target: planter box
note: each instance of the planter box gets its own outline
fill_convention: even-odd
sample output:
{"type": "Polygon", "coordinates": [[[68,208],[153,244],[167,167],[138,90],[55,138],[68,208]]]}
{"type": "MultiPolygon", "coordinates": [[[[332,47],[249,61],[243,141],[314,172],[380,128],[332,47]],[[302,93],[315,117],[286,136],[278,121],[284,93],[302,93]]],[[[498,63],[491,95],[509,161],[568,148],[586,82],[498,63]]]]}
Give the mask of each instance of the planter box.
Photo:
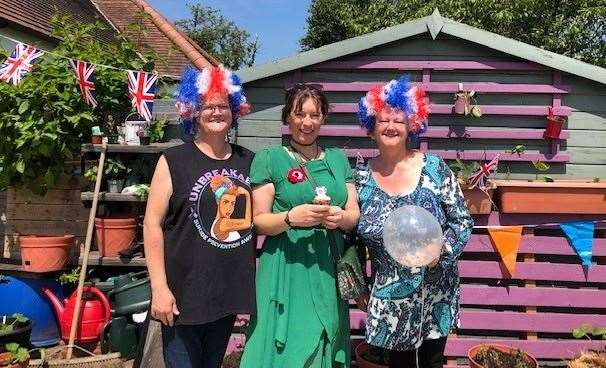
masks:
{"type": "Polygon", "coordinates": [[[472,189],[463,187],[461,187],[465,200],[466,205],[470,214],[474,215],[481,214],[490,214],[492,210],[492,198],[496,187],[493,183],[484,191],[476,187],[472,189]]]}
{"type": "Polygon", "coordinates": [[[563,214],[606,214],[606,182],[600,182],[596,183],[584,181],[561,181],[549,182],[535,181],[531,182],[523,181],[495,180],[500,196],[499,210],[504,213],[540,213],[563,214]]]}

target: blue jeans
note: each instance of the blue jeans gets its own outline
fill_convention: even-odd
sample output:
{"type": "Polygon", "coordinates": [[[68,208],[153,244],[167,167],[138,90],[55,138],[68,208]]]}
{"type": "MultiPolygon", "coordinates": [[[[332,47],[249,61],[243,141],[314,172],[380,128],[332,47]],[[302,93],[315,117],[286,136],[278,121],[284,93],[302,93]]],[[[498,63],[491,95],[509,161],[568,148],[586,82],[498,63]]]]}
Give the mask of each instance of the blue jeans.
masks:
{"type": "Polygon", "coordinates": [[[222,363],[236,317],[234,314],[212,322],[200,325],[176,325],[172,327],[168,326],[162,325],[163,353],[166,368],[220,368],[222,363]]]}

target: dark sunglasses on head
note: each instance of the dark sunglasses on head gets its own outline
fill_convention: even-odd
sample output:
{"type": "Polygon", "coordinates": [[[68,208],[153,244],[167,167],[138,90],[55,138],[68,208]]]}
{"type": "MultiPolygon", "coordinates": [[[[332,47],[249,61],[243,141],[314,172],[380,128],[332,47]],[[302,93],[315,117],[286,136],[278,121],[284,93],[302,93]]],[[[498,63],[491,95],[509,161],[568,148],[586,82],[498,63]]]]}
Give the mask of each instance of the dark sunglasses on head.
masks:
{"type": "Polygon", "coordinates": [[[313,90],[322,91],[322,86],[321,84],[307,83],[295,83],[290,87],[285,90],[288,92],[294,92],[304,90],[313,90]]]}

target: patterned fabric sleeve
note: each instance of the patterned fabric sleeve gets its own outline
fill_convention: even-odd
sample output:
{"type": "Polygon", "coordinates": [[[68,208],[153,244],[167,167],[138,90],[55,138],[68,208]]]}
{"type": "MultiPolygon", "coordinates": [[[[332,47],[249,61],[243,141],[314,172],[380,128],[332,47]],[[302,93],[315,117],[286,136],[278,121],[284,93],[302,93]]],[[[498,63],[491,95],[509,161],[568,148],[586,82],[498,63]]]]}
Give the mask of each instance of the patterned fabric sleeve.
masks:
{"type": "Polygon", "coordinates": [[[469,239],[473,226],[473,220],[467,209],[461,189],[455,175],[443,160],[440,159],[440,170],[443,180],[440,192],[443,207],[446,218],[446,222],[443,233],[445,250],[442,256],[441,261],[443,265],[450,265],[456,261],[462,252],[469,239]]]}

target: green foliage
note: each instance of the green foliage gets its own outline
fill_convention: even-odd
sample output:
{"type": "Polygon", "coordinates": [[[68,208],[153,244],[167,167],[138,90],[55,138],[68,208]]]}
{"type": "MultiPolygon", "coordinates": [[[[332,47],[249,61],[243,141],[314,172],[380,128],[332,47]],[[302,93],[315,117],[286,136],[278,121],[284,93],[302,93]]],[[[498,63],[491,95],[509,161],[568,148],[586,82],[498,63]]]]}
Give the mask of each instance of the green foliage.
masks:
{"type": "Polygon", "coordinates": [[[61,285],[70,284],[74,284],[78,282],[79,281],[80,273],[80,267],[76,267],[69,272],[65,272],[63,273],[59,276],[58,280],[61,285]]]}
{"type": "Polygon", "coordinates": [[[190,18],[176,21],[175,24],[181,28],[184,32],[202,48],[210,53],[228,67],[235,70],[243,66],[252,66],[254,62],[259,47],[257,38],[252,39],[249,33],[244,30],[239,28],[235,23],[226,18],[217,10],[211,7],[193,3],[187,3],[191,13],[190,18]]]}
{"type": "MultiPolygon", "coordinates": [[[[545,172],[549,170],[550,169],[550,165],[546,163],[539,160],[535,161],[532,161],[532,164],[537,171],[536,175],[536,179],[538,179],[538,176],[539,172],[545,172]]],[[[553,182],[553,178],[552,178],[548,176],[544,176],[544,180],[547,182],[553,182]]]]}
{"type": "Polygon", "coordinates": [[[161,119],[154,121],[150,126],[149,131],[150,129],[150,139],[152,143],[163,142],[167,126],[168,123],[166,119],[161,119]]]}
{"type": "Polygon", "coordinates": [[[585,323],[580,326],[576,328],[572,331],[573,336],[578,339],[582,338],[586,338],[591,340],[591,336],[596,337],[600,339],[606,340],[606,327],[595,327],[589,323],[585,323]]]}
{"type": "Polygon", "coordinates": [[[5,334],[13,331],[15,327],[15,324],[24,324],[28,322],[30,318],[28,318],[22,314],[18,313],[14,313],[10,318],[14,320],[10,323],[1,323],[0,321],[0,334],[5,334]]]}
{"type": "Polygon", "coordinates": [[[526,146],[522,145],[516,145],[509,151],[508,151],[509,153],[521,155],[522,154],[526,151],[526,146]]]}
{"type": "Polygon", "coordinates": [[[308,26],[306,34],[300,42],[303,50],[307,50],[393,26],[410,20],[430,15],[436,7],[443,16],[467,24],[596,65],[606,66],[606,0],[573,0],[567,1],[521,0],[515,1],[481,0],[462,1],[454,0],[312,0],[307,20],[308,26]]]}
{"type": "Polygon", "coordinates": [[[126,167],[124,163],[118,158],[112,159],[114,158],[108,158],[105,167],[104,174],[108,180],[117,179],[123,179],[124,174],[128,172],[126,167]]]}
{"type": "Polygon", "coordinates": [[[459,159],[454,160],[456,161],[450,163],[451,169],[456,173],[457,179],[461,185],[469,185],[469,180],[472,175],[480,168],[480,163],[475,161],[470,161],[472,162],[467,163],[459,159]]]}
{"type": "Polygon", "coordinates": [[[24,363],[30,358],[29,351],[25,348],[21,347],[18,343],[9,343],[5,345],[5,350],[11,353],[10,364],[24,363]]]}
{"type": "MultiPolygon", "coordinates": [[[[40,195],[53,186],[64,172],[64,161],[74,159],[83,141],[89,141],[92,126],[102,125],[109,120],[120,121],[132,110],[124,71],[98,67],[96,71],[96,88],[99,107],[93,111],[82,99],[73,71],[66,59],[46,55],[23,80],[18,87],[0,82],[0,134],[3,138],[0,142],[0,191],[9,186],[25,187],[40,195]]],[[[66,16],[55,16],[52,20],[53,30],[52,35],[61,41],[52,52],[63,56],[126,69],[136,69],[152,70],[153,63],[143,61],[134,43],[120,36],[111,43],[101,43],[93,38],[93,34],[103,27],[100,23],[86,24],[71,22],[66,16]]]]}
{"type": "Polygon", "coordinates": [[[138,184],[136,186],[134,194],[138,196],[138,197],[142,199],[146,199],[148,196],[150,188],[149,185],[145,184],[138,184]]]}
{"type": "Polygon", "coordinates": [[[90,183],[95,182],[96,180],[98,169],[98,167],[96,166],[91,166],[85,171],[84,176],[90,183]]]}

